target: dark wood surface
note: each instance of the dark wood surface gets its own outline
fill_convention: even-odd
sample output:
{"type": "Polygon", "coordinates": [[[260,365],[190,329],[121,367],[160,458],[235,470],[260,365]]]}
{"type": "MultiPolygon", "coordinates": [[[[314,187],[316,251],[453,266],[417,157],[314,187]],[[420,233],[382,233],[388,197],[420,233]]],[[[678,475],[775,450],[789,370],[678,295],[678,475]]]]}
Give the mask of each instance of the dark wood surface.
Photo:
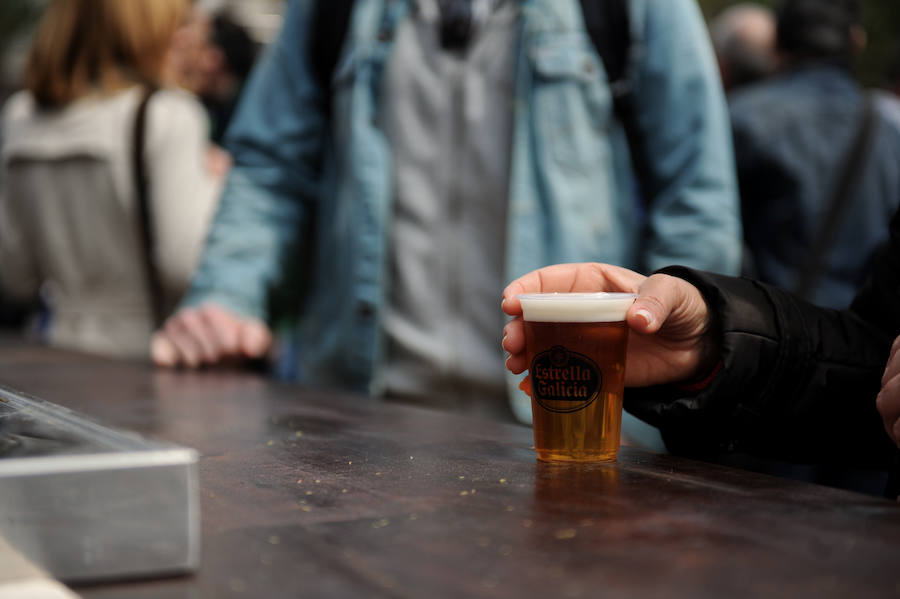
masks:
{"type": "Polygon", "coordinates": [[[537,463],[531,447],[531,429],[354,397],[300,389],[242,373],[178,373],[8,343],[0,344],[0,382],[88,414],[101,422],[196,448],[200,452],[202,555],[199,573],[175,578],[102,584],[75,589],[86,598],[309,597],[770,597],[895,597],[900,595],[900,506],[887,500],[624,448],[616,465],[565,466],[537,463]]]}

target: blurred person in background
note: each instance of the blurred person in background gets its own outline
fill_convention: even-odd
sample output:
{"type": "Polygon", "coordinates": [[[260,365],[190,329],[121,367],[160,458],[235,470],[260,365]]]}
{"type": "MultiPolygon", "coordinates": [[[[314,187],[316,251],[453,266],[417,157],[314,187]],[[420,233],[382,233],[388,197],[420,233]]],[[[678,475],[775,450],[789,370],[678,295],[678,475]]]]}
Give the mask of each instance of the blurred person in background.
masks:
{"type": "Polygon", "coordinates": [[[221,146],[226,128],[232,117],[244,85],[255,62],[257,54],[257,46],[245,28],[226,12],[220,11],[213,15],[203,61],[206,73],[205,85],[196,93],[210,116],[212,141],[221,146]]]}
{"type": "Polygon", "coordinates": [[[865,45],[865,33],[860,24],[860,0],[784,0],[777,9],[777,45],[783,70],[778,76],[735,92],[729,96],[746,244],[749,249],[747,274],[796,293],[816,304],[840,309],[847,307],[866,276],[874,249],[888,237],[888,222],[900,202],[900,127],[888,114],[894,101],[862,90],[851,74],[852,59],[865,45]]]}
{"type": "Polygon", "coordinates": [[[179,83],[198,97],[206,109],[210,119],[211,139],[216,145],[221,146],[226,128],[231,119],[245,82],[256,60],[258,47],[245,27],[241,24],[225,9],[209,11],[201,7],[195,7],[189,20],[176,35],[174,53],[179,83]]]}
{"type": "Polygon", "coordinates": [[[773,12],[767,7],[753,3],[740,3],[727,8],[711,20],[709,25],[711,37],[718,62],[724,89],[728,92],[740,87],[763,79],[773,74],[777,66],[775,43],[776,22],[773,12]]]}
{"type": "Polygon", "coordinates": [[[24,72],[25,89],[10,98],[3,110],[2,187],[0,194],[0,283],[7,292],[26,299],[41,294],[50,315],[43,333],[51,345],[125,358],[146,358],[152,329],[180,298],[195,264],[220,183],[207,172],[204,161],[208,133],[201,106],[188,94],[165,87],[170,80],[168,57],[172,38],[189,8],[185,0],[54,0],[46,10],[32,43],[24,72]],[[141,205],[140,198],[146,199],[146,220],[141,205]]]}
{"type": "MultiPolygon", "coordinates": [[[[705,26],[694,0],[579,2],[575,0],[411,0],[399,2],[290,2],[281,34],[255,69],[225,141],[236,162],[186,303],[153,341],[157,364],[198,366],[233,356],[266,354],[280,320],[274,306],[287,305],[299,311],[298,321],[278,331],[295,353],[281,353],[282,373],[304,383],[367,392],[388,399],[459,410],[490,417],[531,421],[530,400],[505,380],[502,353],[493,334],[505,321],[494,295],[507,279],[551,262],[597,258],[646,270],[676,262],[732,273],[740,264],[740,230],[726,108],[705,26]],[[626,66],[624,79],[617,78],[597,40],[611,44],[626,66]],[[634,113],[628,120],[615,107],[624,95],[634,113]],[[634,195],[635,170],[640,170],[641,203],[634,195]],[[338,8],[351,6],[342,25],[338,8]],[[605,25],[607,36],[591,34],[605,25]],[[334,61],[320,59],[334,49],[334,61]]],[[[638,434],[625,423],[625,437],[638,434]]]]}

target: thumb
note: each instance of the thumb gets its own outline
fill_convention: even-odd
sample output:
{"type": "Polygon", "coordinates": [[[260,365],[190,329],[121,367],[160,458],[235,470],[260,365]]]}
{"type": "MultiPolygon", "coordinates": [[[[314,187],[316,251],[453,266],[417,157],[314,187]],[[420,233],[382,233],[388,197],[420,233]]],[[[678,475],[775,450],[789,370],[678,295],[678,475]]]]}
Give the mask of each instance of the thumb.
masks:
{"type": "Polygon", "coordinates": [[[691,285],[685,281],[668,275],[654,274],[645,280],[641,285],[638,291],[638,296],[628,311],[626,317],[630,327],[640,333],[656,333],[662,326],[676,308],[688,299],[687,287],[691,285]]]}

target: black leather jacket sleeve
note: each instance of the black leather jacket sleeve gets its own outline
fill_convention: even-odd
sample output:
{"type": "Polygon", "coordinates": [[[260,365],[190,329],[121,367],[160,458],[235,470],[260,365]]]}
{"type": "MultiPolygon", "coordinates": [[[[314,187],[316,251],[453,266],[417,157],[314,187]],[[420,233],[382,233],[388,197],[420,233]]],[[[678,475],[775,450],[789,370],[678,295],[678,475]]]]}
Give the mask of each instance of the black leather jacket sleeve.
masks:
{"type": "Polygon", "coordinates": [[[722,368],[707,388],[696,394],[679,393],[676,387],[666,386],[626,390],[625,407],[635,415],[659,427],[671,452],[703,458],[738,451],[781,460],[888,468],[897,449],[885,432],[874,402],[893,339],[900,333],[900,212],[891,222],[891,239],[875,256],[870,276],[848,310],[838,311],[818,307],[800,300],[789,293],[749,279],[723,276],[672,266],[659,271],[682,278],[697,286],[708,303],[722,347],[722,368]]]}

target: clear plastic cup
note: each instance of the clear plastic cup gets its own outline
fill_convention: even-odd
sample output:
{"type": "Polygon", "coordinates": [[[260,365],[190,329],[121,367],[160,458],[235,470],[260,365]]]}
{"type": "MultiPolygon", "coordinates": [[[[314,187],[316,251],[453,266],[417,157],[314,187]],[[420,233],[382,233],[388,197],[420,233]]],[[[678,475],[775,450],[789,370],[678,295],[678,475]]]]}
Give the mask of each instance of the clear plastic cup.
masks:
{"type": "Polygon", "coordinates": [[[626,353],[629,330],[624,317],[637,294],[599,292],[595,293],[551,293],[518,295],[522,305],[532,404],[535,447],[540,461],[595,462],[614,461],[619,450],[626,353]]]}

